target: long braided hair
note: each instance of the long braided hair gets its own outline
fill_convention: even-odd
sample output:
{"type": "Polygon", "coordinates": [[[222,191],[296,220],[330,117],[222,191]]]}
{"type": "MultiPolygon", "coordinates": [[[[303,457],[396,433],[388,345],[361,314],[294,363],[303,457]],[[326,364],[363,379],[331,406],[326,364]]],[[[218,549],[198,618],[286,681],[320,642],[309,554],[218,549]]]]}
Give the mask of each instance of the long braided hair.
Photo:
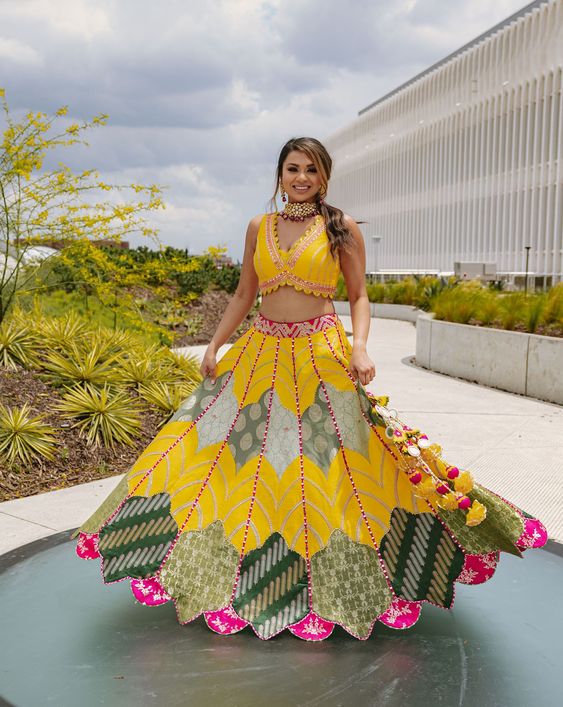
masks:
{"type": "MultiPolygon", "coordinates": [[[[269,203],[272,211],[277,211],[276,197],[279,191],[280,183],[283,171],[283,165],[289,153],[293,150],[303,151],[314,164],[321,176],[321,185],[327,189],[332,167],[332,160],[328,152],[321,142],[311,137],[295,137],[288,140],[283,146],[280,152],[277,165],[275,181],[276,185],[274,193],[269,203]]],[[[337,249],[343,248],[348,250],[354,242],[352,235],[344,221],[344,215],[341,209],[329,204],[324,200],[320,203],[321,197],[318,191],[316,198],[320,212],[324,219],[326,226],[326,230],[330,243],[330,251],[333,258],[337,249]]]]}

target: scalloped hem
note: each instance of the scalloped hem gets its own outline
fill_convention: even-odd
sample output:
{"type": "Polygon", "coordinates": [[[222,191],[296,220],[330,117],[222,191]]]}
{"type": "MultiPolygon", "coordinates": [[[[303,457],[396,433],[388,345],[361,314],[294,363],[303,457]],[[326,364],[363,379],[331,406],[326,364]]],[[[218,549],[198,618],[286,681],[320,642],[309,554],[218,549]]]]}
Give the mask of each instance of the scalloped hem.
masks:
{"type": "Polygon", "coordinates": [[[316,291],[312,288],[308,288],[291,283],[287,282],[283,282],[269,288],[260,291],[261,295],[269,294],[277,290],[282,286],[288,286],[293,288],[296,290],[301,291],[307,294],[311,294],[325,298],[334,298],[336,291],[332,292],[325,293],[316,291]]]}
{"type": "MultiPolygon", "coordinates": [[[[103,584],[110,585],[129,580],[134,602],[151,607],[173,602],[178,623],[182,625],[190,624],[203,614],[206,625],[213,632],[223,636],[239,633],[248,626],[260,640],[268,640],[287,630],[303,641],[325,641],[332,633],[337,624],[351,636],[359,640],[369,639],[377,622],[397,630],[412,628],[419,620],[424,602],[446,611],[452,611],[455,603],[457,583],[479,585],[492,578],[500,561],[503,549],[481,554],[471,554],[464,551],[465,559],[462,569],[452,583],[452,598],[449,606],[443,606],[429,599],[412,601],[396,595],[391,587],[392,603],[386,610],[373,619],[366,634],[362,636],[342,622],[324,618],[312,609],[304,616],[267,636],[260,635],[253,624],[239,616],[231,605],[218,609],[201,610],[186,620],[181,620],[176,598],[168,594],[155,577],[141,578],[125,577],[109,582],[103,578],[103,559],[100,563],[100,571],[103,584]]],[[[539,519],[532,517],[524,517],[524,530],[515,544],[521,551],[542,547],[547,543],[548,535],[545,527],[539,519]]],[[[97,559],[101,557],[98,548],[99,533],[80,533],[76,546],[76,554],[82,559],[97,559]]]]}

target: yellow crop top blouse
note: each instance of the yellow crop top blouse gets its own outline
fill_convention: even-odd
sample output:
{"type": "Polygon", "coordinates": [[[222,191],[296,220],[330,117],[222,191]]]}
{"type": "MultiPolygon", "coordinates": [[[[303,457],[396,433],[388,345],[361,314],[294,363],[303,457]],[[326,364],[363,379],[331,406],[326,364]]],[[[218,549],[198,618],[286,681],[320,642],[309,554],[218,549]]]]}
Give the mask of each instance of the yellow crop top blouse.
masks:
{"type": "Polygon", "coordinates": [[[259,289],[261,294],[272,292],[282,285],[289,285],[298,290],[324,297],[334,296],[340,271],[340,264],[337,250],[336,259],[330,253],[330,244],[323,217],[319,213],[287,251],[280,248],[277,231],[278,212],[264,214],[259,227],[253,261],[259,282],[259,289]]]}

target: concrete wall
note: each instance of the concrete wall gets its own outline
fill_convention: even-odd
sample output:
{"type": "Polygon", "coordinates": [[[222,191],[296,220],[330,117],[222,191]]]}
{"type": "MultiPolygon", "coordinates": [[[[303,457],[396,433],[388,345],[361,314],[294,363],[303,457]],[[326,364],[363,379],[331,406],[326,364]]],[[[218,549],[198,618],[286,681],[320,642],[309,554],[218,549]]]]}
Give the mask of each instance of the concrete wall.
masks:
{"type": "Polygon", "coordinates": [[[563,339],[435,320],[433,313],[421,313],[417,320],[416,362],[425,368],[471,381],[563,405],[563,339]]]}

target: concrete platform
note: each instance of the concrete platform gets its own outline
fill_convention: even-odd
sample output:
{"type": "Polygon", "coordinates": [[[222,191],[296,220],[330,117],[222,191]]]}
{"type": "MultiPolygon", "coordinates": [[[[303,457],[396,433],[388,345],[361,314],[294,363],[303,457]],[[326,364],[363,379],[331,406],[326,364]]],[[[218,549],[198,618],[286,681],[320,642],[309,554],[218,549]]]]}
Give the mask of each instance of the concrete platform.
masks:
{"type": "Polygon", "coordinates": [[[279,707],[348,706],[399,707],[555,707],[560,705],[560,677],[563,672],[563,654],[559,648],[563,611],[560,595],[563,584],[563,556],[541,549],[527,550],[521,558],[504,553],[494,575],[486,584],[470,586],[456,583],[455,606],[449,611],[424,603],[419,621],[410,629],[394,630],[377,623],[368,641],[359,641],[337,626],[331,636],[319,643],[303,641],[286,631],[263,642],[248,627],[233,636],[221,636],[208,629],[202,617],[187,625],[179,625],[172,603],[150,608],[135,602],[127,581],[105,586],[100,576],[100,559],[87,561],[77,557],[65,531],[0,556],[0,623],[1,629],[0,703],[20,707],[75,707],[118,706],[279,707]]]}

